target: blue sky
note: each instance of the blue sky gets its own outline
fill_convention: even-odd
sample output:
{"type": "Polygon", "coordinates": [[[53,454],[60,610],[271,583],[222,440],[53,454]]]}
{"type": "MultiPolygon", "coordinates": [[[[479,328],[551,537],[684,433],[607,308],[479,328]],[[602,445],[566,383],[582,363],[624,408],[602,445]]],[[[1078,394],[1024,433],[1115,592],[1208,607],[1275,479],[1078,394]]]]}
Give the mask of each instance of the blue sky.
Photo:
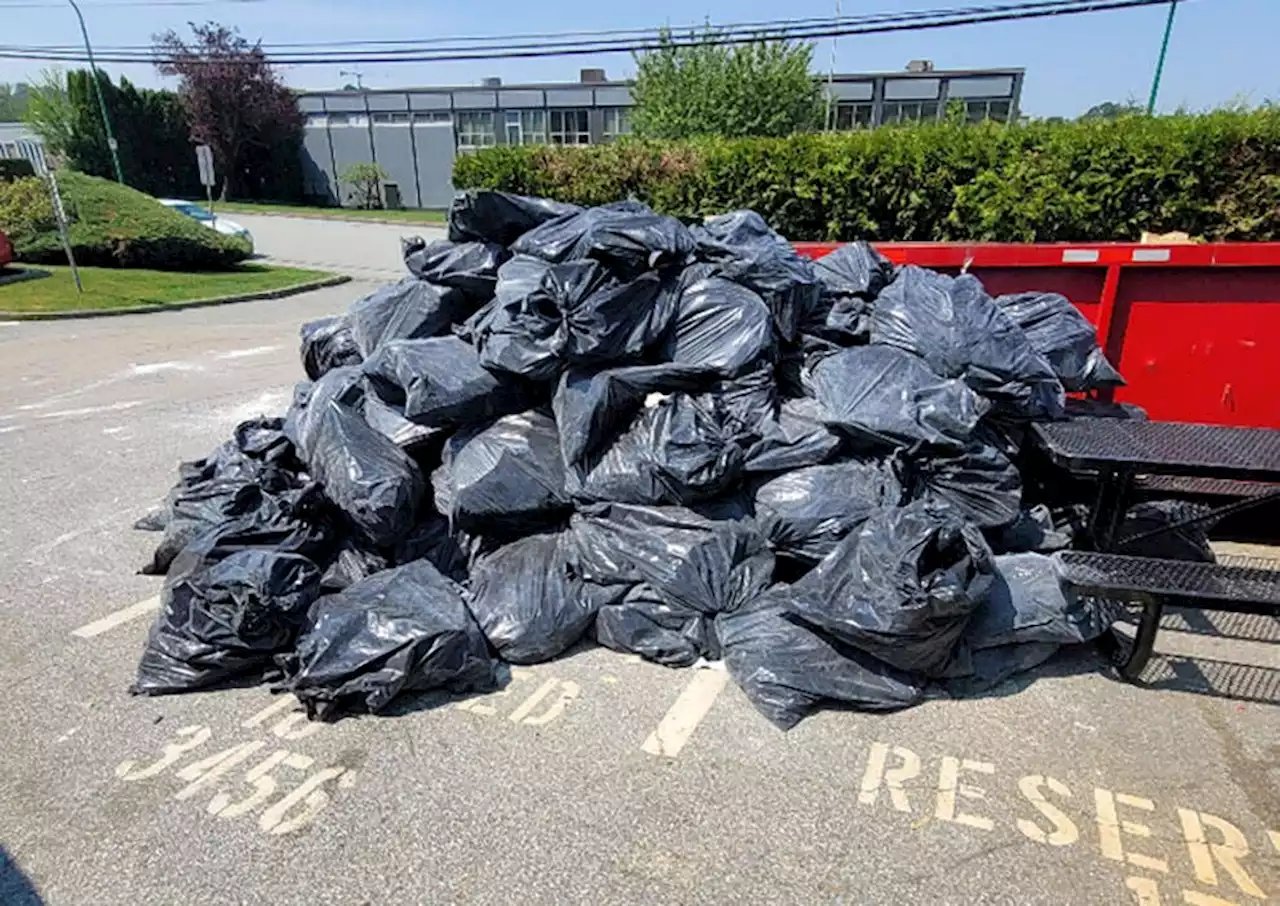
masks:
{"type": "MultiPolygon", "coordinates": [[[[641,4],[564,0],[554,5],[523,0],[363,0],[262,0],[183,7],[111,6],[111,0],[81,0],[94,45],[145,44],[152,33],[172,27],[182,30],[188,20],[214,20],[239,27],[245,36],[275,42],[377,39],[682,25],[703,21],[733,22],[832,15],[835,0],[792,0],[784,4],[759,0],[653,0],[641,4]]],[[[1159,6],[1060,18],[898,34],[840,38],[836,48],[836,71],[894,71],[913,58],[932,58],[939,69],[1015,66],[1027,69],[1022,108],[1031,115],[1076,115],[1101,100],[1146,99],[1168,8],[1159,6]]],[[[1280,0],[1181,0],[1161,93],[1160,109],[1204,108],[1240,100],[1280,99],[1280,68],[1275,55],[1280,30],[1280,0]]],[[[572,80],[581,66],[604,66],[612,78],[632,75],[635,65],[626,54],[585,57],[399,65],[372,64],[363,68],[364,84],[376,87],[472,83],[487,75],[501,76],[505,82],[572,80]]],[[[74,15],[65,4],[49,0],[47,8],[9,8],[0,0],[0,41],[5,44],[66,44],[80,41],[74,15]]],[[[959,0],[842,0],[845,15],[960,6],[959,0]]],[[[338,65],[284,69],[286,81],[297,88],[333,88],[351,79],[340,76],[338,65]]],[[[0,59],[0,82],[34,78],[45,64],[0,59]]],[[[154,86],[165,83],[149,66],[108,66],[113,76],[123,72],[137,83],[154,86]]],[[[814,62],[825,71],[831,59],[831,41],[819,42],[814,62]]]]}

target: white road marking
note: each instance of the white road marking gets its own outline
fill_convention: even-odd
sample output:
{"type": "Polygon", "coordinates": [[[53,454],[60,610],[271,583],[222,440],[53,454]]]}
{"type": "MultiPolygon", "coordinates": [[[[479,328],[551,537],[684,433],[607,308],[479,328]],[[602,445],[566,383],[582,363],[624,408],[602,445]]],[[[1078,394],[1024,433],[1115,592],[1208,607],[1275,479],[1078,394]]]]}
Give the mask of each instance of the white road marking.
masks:
{"type": "Polygon", "coordinates": [[[91,638],[104,633],[118,626],[134,620],[158,610],[160,605],[160,596],[154,596],[137,603],[121,609],[100,619],[87,624],[72,631],[72,635],[82,638],[91,638]]]}
{"type": "Polygon", "coordinates": [[[168,371],[187,372],[204,370],[202,366],[196,363],[177,361],[167,361],[154,363],[133,364],[129,372],[135,376],[147,376],[162,373],[168,371]]]}
{"type": "Polygon", "coordinates": [[[729,677],[726,671],[700,669],[641,747],[648,754],[673,758],[677,756],[727,683],[729,677]]]}
{"type": "Polygon", "coordinates": [[[215,360],[232,360],[242,358],[268,354],[279,350],[281,347],[277,345],[266,345],[228,351],[214,356],[215,360]]]}
{"type": "Polygon", "coordinates": [[[22,430],[23,426],[21,425],[12,425],[0,427],[0,434],[10,433],[15,431],[22,430]]]}
{"type": "Polygon", "coordinates": [[[60,410],[38,414],[36,417],[42,419],[48,419],[74,417],[93,415],[104,412],[116,412],[131,409],[143,405],[143,400],[129,400],[103,405],[74,409],[60,410]]]}

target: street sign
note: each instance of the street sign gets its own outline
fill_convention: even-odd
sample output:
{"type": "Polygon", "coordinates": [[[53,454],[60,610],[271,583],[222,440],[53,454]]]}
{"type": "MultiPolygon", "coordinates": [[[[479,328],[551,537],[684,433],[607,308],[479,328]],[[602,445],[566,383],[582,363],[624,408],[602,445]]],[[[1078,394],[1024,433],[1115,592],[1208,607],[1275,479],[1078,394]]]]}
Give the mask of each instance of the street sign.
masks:
{"type": "Polygon", "coordinates": [[[211,189],[215,184],[215,177],[212,150],[208,145],[197,145],[196,153],[199,169],[201,185],[211,189]]]}

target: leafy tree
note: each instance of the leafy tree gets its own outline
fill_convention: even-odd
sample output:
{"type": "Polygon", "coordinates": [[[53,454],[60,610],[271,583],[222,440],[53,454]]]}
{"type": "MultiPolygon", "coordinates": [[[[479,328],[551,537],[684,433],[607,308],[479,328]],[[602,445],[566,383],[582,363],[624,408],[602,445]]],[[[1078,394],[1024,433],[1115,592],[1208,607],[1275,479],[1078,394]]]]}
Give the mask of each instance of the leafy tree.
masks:
{"type": "Polygon", "coordinates": [[[700,43],[678,46],[666,30],[660,36],[660,47],[637,56],[637,77],[633,92],[636,104],[633,122],[637,136],[672,139],[706,135],[729,137],[769,136],[776,137],[817,129],[822,121],[821,89],[809,71],[814,46],[765,36],[749,42],[730,45],[714,43],[719,33],[708,27],[700,43]]]}
{"type": "Polygon", "coordinates": [[[27,110],[30,88],[26,83],[18,83],[14,84],[0,83],[0,122],[17,122],[22,120],[27,110]]]}
{"type": "Polygon", "coordinates": [[[381,189],[382,183],[391,177],[379,164],[364,162],[353,164],[345,168],[338,176],[339,182],[350,187],[351,198],[356,207],[369,210],[382,208],[382,196],[381,189]]]}
{"type": "Polygon", "coordinates": [[[1146,112],[1145,107],[1131,99],[1122,103],[1118,102],[1104,102],[1091,107],[1079,118],[1083,120],[1102,119],[1115,119],[1125,116],[1142,115],[1146,112]]]}
{"type": "Polygon", "coordinates": [[[188,116],[192,141],[210,146],[222,178],[221,197],[224,201],[234,194],[250,198],[294,198],[301,194],[301,165],[302,117],[294,96],[273,70],[259,41],[251,44],[237,31],[215,23],[191,26],[195,40],[189,45],[173,30],[153,37],[160,73],[180,78],[179,94],[188,116]]]}
{"type": "Polygon", "coordinates": [[[68,95],[65,75],[58,69],[42,71],[40,82],[31,87],[24,121],[44,142],[46,152],[56,157],[65,159],[73,139],[75,115],[68,95]]]}

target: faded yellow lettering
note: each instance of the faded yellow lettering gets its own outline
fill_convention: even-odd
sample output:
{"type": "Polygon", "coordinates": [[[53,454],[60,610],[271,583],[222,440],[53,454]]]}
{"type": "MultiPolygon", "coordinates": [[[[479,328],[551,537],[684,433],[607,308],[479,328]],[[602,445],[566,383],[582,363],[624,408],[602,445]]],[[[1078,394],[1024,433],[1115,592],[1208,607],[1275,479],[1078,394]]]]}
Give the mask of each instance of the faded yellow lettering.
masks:
{"type": "Polygon", "coordinates": [[[576,682],[566,680],[557,682],[560,689],[559,695],[539,714],[534,716],[529,713],[533,709],[518,711],[511,715],[510,719],[521,723],[525,725],[536,726],[546,725],[561,716],[572,701],[576,698],[580,691],[580,686],[576,682]]]}
{"type": "Polygon", "coordinates": [[[957,759],[949,756],[942,759],[939,775],[939,783],[935,815],[938,819],[989,831],[993,829],[993,822],[989,818],[957,811],[957,796],[972,800],[985,800],[985,792],[980,788],[961,783],[959,779],[961,769],[977,773],[994,774],[995,769],[992,763],[957,759]]]}
{"type": "Polygon", "coordinates": [[[1048,834],[1034,821],[1022,818],[1017,819],[1016,826],[1026,836],[1036,842],[1057,846],[1065,846],[1078,842],[1079,834],[1077,826],[1064,812],[1048,800],[1041,787],[1045,787],[1055,795],[1067,798],[1071,796],[1069,789],[1062,783],[1054,778],[1041,775],[1029,775],[1020,779],[1018,785],[1020,792],[1054,827],[1048,834]]]}
{"type": "Polygon", "coordinates": [[[875,805],[882,787],[887,787],[891,804],[898,811],[910,813],[911,809],[904,786],[905,782],[919,776],[921,768],[920,757],[910,750],[895,746],[891,751],[899,762],[898,767],[886,769],[890,748],[884,743],[875,743],[870,747],[868,764],[862,780],[859,801],[863,805],[875,805]]]}
{"type": "Polygon", "coordinates": [[[1154,812],[1155,806],[1151,800],[1122,793],[1113,793],[1105,789],[1095,788],[1095,801],[1102,856],[1117,861],[1126,861],[1143,869],[1168,873],[1168,866],[1165,860],[1132,851],[1126,853],[1122,841],[1121,833],[1142,838],[1149,838],[1153,835],[1147,825],[1120,819],[1118,813],[1118,805],[1154,812]]]}
{"type": "Polygon", "coordinates": [[[1257,899],[1264,899],[1264,893],[1242,867],[1239,862],[1250,852],[1248,843],[1243,833],[1233,825],[1221,818],[1210,814],[1179,808],[1178,813],[1197,879],[1207,886],[1218,886],[1218,879],[1214,865],[1215,861],[1225,870],[1242,892],[1257,899]],[[1208,843],[1205,831],[1206,826],[1213,829],[1222,842],[1218,843],[1208,843]]]}
{"type": "Polygon", "coordinates": [[[1162,906],[1157,882],[1149,878],[1134,876],[1126,879],[1126,887],[1136,896],[1137,906],[1162,906]]]}
{"type": "Polygon", "coordinates": [[[1184,902],[1188,906],[1239,906],[1236,903],[1222,899],[1218,897],[1191,890],[1183,890],[1182,894],[1184,902]]]}
{"type": "Polygon", "coordinates": [[[510,696],[515,690],[515,684],[532,678],[536,674],[531,669],[519,667],[511,667],[510,680],[505,686],[491,693],[462,701],[455,706],[459,709],[482,716],[495,716],[499,707],[493,703],[510,696]]]}

